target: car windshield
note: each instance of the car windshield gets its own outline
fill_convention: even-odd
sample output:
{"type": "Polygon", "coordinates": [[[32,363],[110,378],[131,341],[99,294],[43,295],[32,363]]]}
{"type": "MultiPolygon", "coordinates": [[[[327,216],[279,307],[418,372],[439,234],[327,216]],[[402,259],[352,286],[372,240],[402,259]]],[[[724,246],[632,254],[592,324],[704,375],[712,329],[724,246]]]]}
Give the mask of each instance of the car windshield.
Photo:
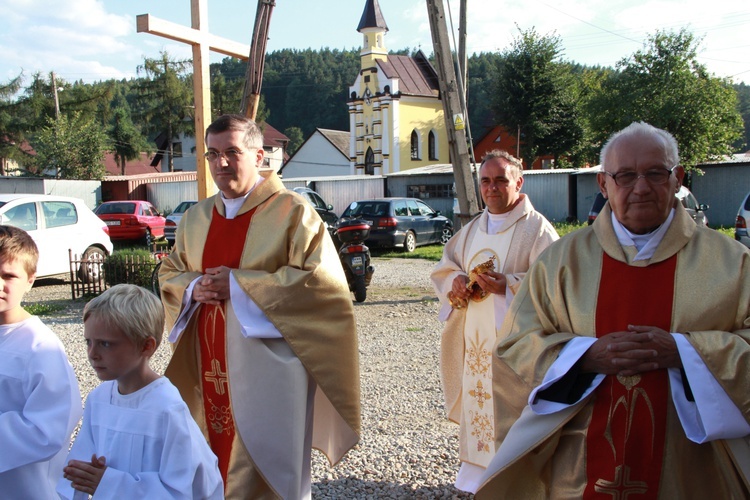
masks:
{"type": "Polygon", "coordinates": [[[195,204],[195,202],[189,202],[185,201],[183,202],[182,202],[177,206],[173,212],[174,213],[183,213],[187,211],[191,206],[195,204]]]}
{"type": "Polygon", "coordinates": [[[351,205],[345,210],[344,215],[346,217],[369,216],[387,216],[389,211],[389,203],[387,202],[365,201],[367,202],[357,202],[351,205]]]}
{"type": "Polygon", "coordinates": [[[135,212],[135,203],[106,203],[99,206],[96,211],[97,214],[131,214],[135,212]]]}

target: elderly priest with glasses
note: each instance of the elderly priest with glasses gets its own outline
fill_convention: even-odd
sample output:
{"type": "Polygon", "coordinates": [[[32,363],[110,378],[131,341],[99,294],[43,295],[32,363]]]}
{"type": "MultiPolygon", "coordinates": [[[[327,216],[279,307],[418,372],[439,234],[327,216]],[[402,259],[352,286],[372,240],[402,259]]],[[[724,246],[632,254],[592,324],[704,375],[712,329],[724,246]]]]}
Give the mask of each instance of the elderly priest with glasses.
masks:
{"type": "Polygon", "coordinates": [[[601,152],[602,172],[597,175],[600,188],[609,201],[593,225],[570,234],[552,246],[532,265],[505,319],[495,354],[493,370],[496,407],[498,451],[488,467],[476,498],[748,498],[750,386],[750,250],[712,229],[697,227],[674,197],[684,177],[673,135],[644,123],[634,123],[611,137],[601,152]]]}
{"type": "Polygon", "coordinates": [[[359,439],[360,417],[358,350],[352,302],[337,252],[322,220],[310,204],[294,192],[286,190],[274,171],[260,171],[264,157],[262,132],[253,121],[239,115],[223,115],[205,130],[210,172],[220,193],[191,207],[182,218],[176,233],[175,247],[160,268],[160,285],[168,320],[173,326],[168,340],[177,344],[165,375],[177,386],[218,458],[227,498],[309,498],[311,494],[311,447],[317,447],[335,464],[359,439]]]}

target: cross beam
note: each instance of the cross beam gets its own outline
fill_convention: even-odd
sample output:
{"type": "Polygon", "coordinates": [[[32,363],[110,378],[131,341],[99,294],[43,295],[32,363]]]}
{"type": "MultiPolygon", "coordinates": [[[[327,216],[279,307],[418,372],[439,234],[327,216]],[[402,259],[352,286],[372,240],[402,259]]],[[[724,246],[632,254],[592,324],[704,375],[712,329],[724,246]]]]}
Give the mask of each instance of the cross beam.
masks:
{"type": "Polygon", "coordinates": [[[214,194],[215,190],[204,155],[206,151],[204,132],[211,119],[210,75],[209,68],[209,51],[217,52],[246,61],[250,53],[250,46],[210,34],[208,30],[207,0],[191,0],[191,11],[192,29],[154,17],[149,14],[137,15],[136,22],[138,33],[148,33],[191,45],[193,54],[193,79],[195,114],[196,165],[198,188],[198,198],[202,200],[214,194]]]}

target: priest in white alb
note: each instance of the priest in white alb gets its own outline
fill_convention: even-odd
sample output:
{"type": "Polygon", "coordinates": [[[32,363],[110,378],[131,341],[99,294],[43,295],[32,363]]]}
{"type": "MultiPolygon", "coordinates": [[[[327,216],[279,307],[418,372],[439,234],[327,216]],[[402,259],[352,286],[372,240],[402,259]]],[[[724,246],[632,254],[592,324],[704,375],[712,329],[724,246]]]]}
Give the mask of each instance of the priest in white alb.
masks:
{"type": "Polygon", "coordinates": [[[497,332],[515,292],[529,267],[542,251],[558,238],[556,231],[543,215],[535,211],[528,196],[521,192],[523,181],[521,161],[503,151],[493,150],[484,157],[479,171],[481,193],[486,209],[459,231],[446,245],[442,259],[430,275],[441,304],[440,319],[446,322],[441,341],[441,376],[448,418],[459,424],[459,457],[462,463],[455,486],[462,490],[474,492],[479,484],[478,480],[495,452],[494,425],[496,411],[492,399],[492,349],[496,342],[497,332]]]}

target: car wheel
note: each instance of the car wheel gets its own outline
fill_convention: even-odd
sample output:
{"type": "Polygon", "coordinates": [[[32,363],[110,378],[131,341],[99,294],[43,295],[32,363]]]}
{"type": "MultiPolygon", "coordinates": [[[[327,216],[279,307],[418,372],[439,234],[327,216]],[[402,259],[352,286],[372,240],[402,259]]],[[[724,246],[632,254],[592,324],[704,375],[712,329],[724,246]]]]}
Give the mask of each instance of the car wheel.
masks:
{"type": "Polygon", "coordinates": [[[366,301],[366,288],[364,276],[356,276],[353,283],[354,287],[354,293],[355,301],[359,303],[366,301]]]}
{"type": "Polygon", "coordinates": [[[106,252],[97,247],[88,247],[81,258],[81,265],[79,269],[79,278],[85,283],[93,283],[100,280],[103,275],[103,263],[106,257],[106,252]]]}
{"type": "Polygon", "coordinates": [[[410,253],[414,251],[416,247],[416,236],[412,231],[408,231],[405,236],[404,243],[404,251],[410,253]]]}
{"type": "Polygon", "coordinates": [[[453,229],[450,227],[444,227],[441,234],[440,243],[443,245],[447,244],[450,239],[453,235],[453,229]]]}

